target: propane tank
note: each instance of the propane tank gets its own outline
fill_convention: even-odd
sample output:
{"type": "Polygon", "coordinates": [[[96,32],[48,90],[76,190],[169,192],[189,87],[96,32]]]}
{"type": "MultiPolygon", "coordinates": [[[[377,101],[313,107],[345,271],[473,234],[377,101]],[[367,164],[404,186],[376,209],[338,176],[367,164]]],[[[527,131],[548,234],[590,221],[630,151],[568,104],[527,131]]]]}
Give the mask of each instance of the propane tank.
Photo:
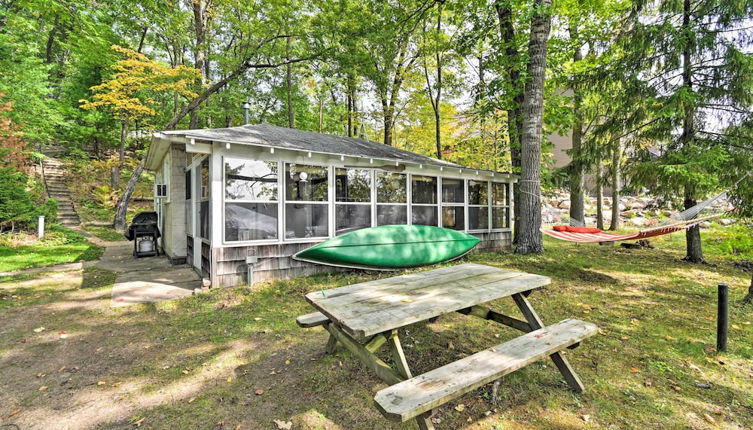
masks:
{"type": "Polygon", "coordinates": [[[138,249],[139,253],[147,253],[154,252],[154,241],[150,239],[144,239],[140,241],[139,240],[138,249]]]}

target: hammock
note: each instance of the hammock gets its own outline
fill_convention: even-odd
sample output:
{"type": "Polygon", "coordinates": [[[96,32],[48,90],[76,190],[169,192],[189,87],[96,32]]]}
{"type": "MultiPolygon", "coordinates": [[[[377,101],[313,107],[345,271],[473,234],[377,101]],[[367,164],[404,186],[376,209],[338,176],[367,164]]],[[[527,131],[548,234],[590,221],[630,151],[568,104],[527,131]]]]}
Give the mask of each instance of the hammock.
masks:
{"type": "Polygon", "coordinates": [[[611,242],[633,240],[639,240],[648,238],[672,233],[688,229],[704,221],[720,216],[720,214],[710,216],[693,220],[658,226],[648,229],[642,230],[636,233],[620,235],[596,230],[590,233],[574,231],[559,231],[552,229],[542,229],[542,233],[557,239],[572,242],[590,243],[603,242],[611,242]]]}
{"type": "Polygon", "coordinates": [[[736,181],[734,185],[726,190],[696,205],[673,216],[669,220],[654,227],[630,234],[622,235],[604,232],[594,228],[590,229],[583,227],[585,223],[580,220],[571,220],[571,226],[556,226],[552,229],[541,229],[543,233],[554,238],[565,241],[590,243],[599,242],[609,242],[633,240],[639,240],[686,230],[699,224],[704,221],[718,217],[723,214],[717,214],[701,218],[696,218],[700,213],[718,200],[726,197],[729,190],[734,188],[747,178],[753,174],[753,172],[749,172],[736,181]]]}

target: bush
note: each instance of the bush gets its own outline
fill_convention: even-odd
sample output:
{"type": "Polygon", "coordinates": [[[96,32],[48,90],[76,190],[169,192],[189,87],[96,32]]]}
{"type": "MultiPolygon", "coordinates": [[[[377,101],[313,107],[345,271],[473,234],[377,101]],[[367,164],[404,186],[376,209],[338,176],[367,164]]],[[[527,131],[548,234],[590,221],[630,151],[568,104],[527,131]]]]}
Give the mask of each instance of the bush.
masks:
{"type": "Polygon", "coordinates": [[[9,167],[0,168],[0,232],[9,228],[14,231],[16,227],[29,224],[36,215],[36,207],[31,196],[26,190],[25,186],[27,179],[25,175],[9,167]]]}

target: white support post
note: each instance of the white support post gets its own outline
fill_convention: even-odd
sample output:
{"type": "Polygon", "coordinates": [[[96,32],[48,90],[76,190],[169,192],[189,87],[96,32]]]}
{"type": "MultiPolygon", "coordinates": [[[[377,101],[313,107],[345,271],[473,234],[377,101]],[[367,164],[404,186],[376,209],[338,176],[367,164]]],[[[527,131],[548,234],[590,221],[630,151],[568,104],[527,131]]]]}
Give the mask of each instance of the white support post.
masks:
{"type": "Polygon", "coordinates": [[[38,238],[41,239],[44,237],[45,231],[45,217],[44,215],[40,215],[38,219],[38,238]]]}

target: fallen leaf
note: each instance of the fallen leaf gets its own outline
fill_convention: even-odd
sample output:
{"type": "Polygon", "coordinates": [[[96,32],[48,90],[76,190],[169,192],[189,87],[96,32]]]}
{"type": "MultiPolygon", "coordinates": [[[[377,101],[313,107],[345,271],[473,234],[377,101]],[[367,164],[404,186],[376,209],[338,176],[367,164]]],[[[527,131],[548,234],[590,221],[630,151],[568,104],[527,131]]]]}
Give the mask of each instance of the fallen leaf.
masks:
{"type": "Polygon", "coordinates": [[[36,374],[36,377],[40,378],[46,376],[46,374],[39,372],[41,373],[36,374]]]}
{"type": "Polygon", "coordinates": [[[233,380],[233,378],[232,377],[228,377],[227,380],[227,382],[232,382],[233,380]]]}
{"type": "Polygon", "coordinates": [[[99,386],[105,385],[108,384],[104,381],[98,381],[97,384],[99,386]]]}
{"type": "Polygon", "coordinates": [[[703,413],[703,417],[708,423],[712,424],[716,424],[716,423],[715,419],[708,414],[707,413],[703,413]]]}
{"type": "Polygon", "coordinates": [[[140,427],[143,422],[145,421],[145,417],[134,422],[133,425],[137,427],[140,427]]]}
{"type": "Polygon", "coordinates": [[[261,389],[257,389],[256,391],[255,389],[255,394],[258,395],[263,395],[265,392],[265,390],[261,389]]]}
{"type": "Polygon", "coordinates": [[[652,385],[652,382],[647,380],[648,381],[644,381],[644,386],[649,387],[653,386],[652,385]]]}
{"type": "Polygon", "coordinates": [[[739,330],[740,329],[742,328],[740,326],[736,324],[732,324],[732,328],[735,329],[739,330]]]}
{"type": "Polygon", "coordinates": [[[110,384],[114,387],[117,387],[121,385],[123,383],[121,382],[117,382],[110,384]]]}
{"type": "Polygon", "coordinates": [[[634,367],[630,369],[630,372],[633,373],[638,373],[642,372],[638,369],[634,367]]]}
{"type": "Polygon", "coordinates": [[[185,369],[183,370],[182,371],[183,374],[188,374],[189,372],[189,370],[185,369]]]}
{"type": "Polygon", "coordinates": [[[3,417],[5,419],[7,419],[15,415],[19,414],[22,410],[20,409],[15,409],[8,414],[3,417]]]}
{"type": "Polygon", "coordinates": [[[538,339],[543,337],[545,335],[543,334],[535,334],[535,338],[537,338],[538,339]]]}
{"type": "Polygon", "coordinates": [[[598,332],[601,336],[602,335],[606,336],[607,335],[606,331],[600,328],[599,327],[598,332]]]}
{"type": "Polygon", "coordinates": [[[633,318],[630,320],[630,324],[634,326],[640,326],[640,321],[637,319],[633,318]]]}
{"type": "Polygon", "coordinates": [[[448,341],[447,348],[449,350],[454,350],[454,346],[452,342],[450,341],[448,341]]]}
{"type": "Polygon", "coordinates": [[[624,341],[631,339],[627,336],[621,336],[621,338],[620,339],[624,341]]]}
{"type": "Polygon", "coordinates": [[[463,404],[458,404],[455,408],[456,411],[461,412],[465,410],[465,405],[463,404]]]}
{"type": "Polygon", "coordinates": [[[715,347],[712,345],[707,345],[705,348],[705,352],[708,353],[713,353],[715,351],[715,347]]]}
{"type": "Polygon", "coordinates": [[[664,340],[668,341],[672,341],[676,340],[676,339],[670,336],[666,335],[665,337],[664,335],[664,340]]]}
{"type": "Polygon", "coordinates": [[[255,316],[254,321],[259,321],[263,318],[257,317],[256,317],[255,316]]]}
{"type": "Polygon", "coordinates": [[[287,365],[288,365],[292,362],[290,360],[286,360],[285,363],[287,365]]]}
{"type": "Polygon", "coordinates": [[[582,420],[585,422],[589,422],[590,419],[590,415],[586,414],[582,415],[581,416],[582,420]]]}
{"type": "Polygon", "coordinates": [[[291,421],[287,421],[277,420],[275,418],[274,422],[277,426],[278,429],[289,430],[292,428],[292,423],[291,421]]]}
{"type": "Polygon", "coordinates": [[[436,417],[432,417],[431,420],[432,423],[435,424],[440,424],[442,422],[441,418],[436,417]]]}
{"type": "Polygon", "coordinates": [[[189,399],[188,402],[189,404],[193,403],[196,399],[196,397],[193,397],[189,399]]]}
{"type": "Polygon", "coordinates": [[[32,330],[36,333],[39,333],[45,330],[45,327],[39,327],[32,330]]]}
{"type": "Polygon", "coordinates": [[[38,389],[38,391],[44,391],[48,389],[48,387],[46,386],[40,386],[38,389]]]}

